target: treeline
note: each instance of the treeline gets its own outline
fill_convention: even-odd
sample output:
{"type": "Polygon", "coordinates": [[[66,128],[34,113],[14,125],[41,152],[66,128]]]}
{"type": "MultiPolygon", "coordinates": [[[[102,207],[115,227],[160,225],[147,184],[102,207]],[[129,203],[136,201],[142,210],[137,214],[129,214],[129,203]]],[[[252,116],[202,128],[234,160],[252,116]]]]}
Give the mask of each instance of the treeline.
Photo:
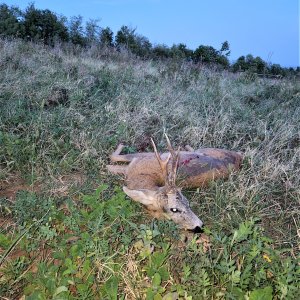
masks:
{"type": "Polygon", "coordinates": [[[89,20],[84,25],[82,16],[72,16],[69,20],[64,16],[59,15],[47,9],[43,10],[35,8],[34,4],[30,4],[24,11],[17,7],[4,4],[0,4],[0,36],[6,38],[10,37],[19,38],[30,41],[42,43],[46,45],[53,46],[58,43],[70,43],[82,47],[88,47],[92,46],[120,51],[124,50],[129,51],[133,54],[144,59],[173,59],[190,61],[196,64],[203,64],[230,70],[234,72],[247,72],[265,75],[286,76],[296,75],[300,73],[300,68],[284,68],[277,64],[269,64],[259,57],[254,57],[250,54],[246,56],[241,56],[231,65],[229,61],[230,50],[228,41],[223,42],[219,50],[213,47],[201,45],[196,49],[192,50],[182,43],[169,47],[163,44],[153,45],[148,38],[137,33],[136,29],[126,26],[122,26],[115,35],[109,27],[104,28],[100,27],[97,20],[89,20]]]}

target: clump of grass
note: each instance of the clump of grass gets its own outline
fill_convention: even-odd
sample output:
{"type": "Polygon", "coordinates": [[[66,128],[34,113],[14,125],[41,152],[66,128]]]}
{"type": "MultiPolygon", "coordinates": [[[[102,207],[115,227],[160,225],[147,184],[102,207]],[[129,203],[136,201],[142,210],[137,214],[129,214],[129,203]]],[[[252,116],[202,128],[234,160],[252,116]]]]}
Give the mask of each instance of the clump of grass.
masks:
{"type": "MultiPolygon", "coordinates": [[[[131,212],[139,208],[135,205],[127,209],[129,214],[108,229],[115,222],[105,215],[107,207],[94,205],[101,218],[91,223],[88,231],[95,229],[95,235],[82,236],[86,228],[86,221],[78,221],[74,216],[90,215],[89,208],[75,208],[66,216],[56,207],[49,209],[56,222],[43,225],[43,232],[38,235],[36,247],[40,247],[41,241],[51,241],[56,244],[67,227],[84,241],[85,248],[89,239],[97,238],[96,233],[103,237],[103,249],[96,243],[97,252],[87,264],[97,263],[102,272],[96,273],[93,267],[86,267],[87,273],[81,277],[87,280],[89,271],[94,274],[87,287],[82,286],[83,282],[66,281],[67,273],[55,281],[51,276],[58,270],[54,265],[53,270],[47,267],[47,258],[38,266],[41,278],[50,278],[54,280],[45,290],[46,281],[36,282],[27,290],[27,294],[42,293],[45,298],[56,293],[63,295],[88,295],[96,282],[107,299],[111,290],[127,290],[133,299],[148,295],[149,300],[157,294],[177,293],[183,300],[195,294],[197,284],[212,297],[217,297],[217,291],[212,286],[220,288],[218,297],[238,297],[238,293],[248,296],[262,285],[268,295],[272,294],[276,298],[292,297],[292,291],[286,292],[286,283],[279,288],[277,274],[288,274],[298,251],[300,184],[299,180],[300,166],[300,83],[292,80],[271,80],[230,74],[174,62],[163,62],[141,61],[130,56],[114,53],[109,55],[98,53],[57,47],[53,49],[21,41],[0,40],[0,66],[5,72],[0,72],[0,179],[19,174],[31,182],[37,179],[44,183],[43,198],[36,195],[27,203],[21,194],[16,203],[21,205],[14,214],[20,223],[31,218],[36,212],[41,215],[48,207],[41,205],[40,199],[48,199],[52,192],[46,190],[47,182],[58,180],[64,174],[84,173],[87,179],[89,191],[95,182],[117,182],[105,169],[109,153],[122,141],[128,146],[128,151],[151,151],[150,136],[156,140],[160,150],[166,149],[162,133],[167,132],[173,143],[182,146],[188,144],[195,148],[216,147],[232,149],[243,152],[244,160],[240,173],[231,176],[227,181],[214,182],[205,190],[185,191],[194,210],[211,230],[210,236],[216,248],[225,249],[213,267],[216,275],[211,274],[212,262],[204,262],[193,252],[191,261],[182,254],[178,258],[178,271],[166,263],[175,255],[165,244],[172,245],[175,239],[163,235],[167,228],[158,229],[157,237],[162,245],[157,248],[158,253],[166,252],[166,260],[145,278],[144,265],[137,258],[151,243],[142,238],[144,250],[134,248],[134,242],[144,229],[140,229],[139,224],[143,224],[154,231],[150,219],[142,220],[134,217],[131,212]],[[274,250],[277,271],[269,271],[275,276],[249,282],[241,287],[238,282],[246,269],[253,275],[260,271],[252,266],[250,271],[240,261],[253,243],[262,243],[259,263],[268,275],[267,262],[262,256],[268,246],[274,250]],[[231,245],[232,234],[243,224],[257,218],[261,221],[252,225],[248,238],[252,241],[247,247],[244,241],[231,245]],[[222,259],[227,263],[234,260],[236,276],[228,287],[228,276],[217,267],[222,259]],[[101,231],[102,227],[113,236],[117,246],[113,249],[107,244],[111,237],[101,231]],[[188,276],[188,272],[197,274],[201,280],[201,284],[188,276]],[[22,214],[22,204],[35,206],[22,214]],[[278,259],[291,256],[290,262],[280,264],[278,259]],[[111,255],[116,249],[121,253],[117,261],[111,255]],[[131,277],[126,275],[126,267],[132,270],[131,277]],[[273,238],[272,242],[265,242],[265,235],[273,238]],[[166,283],[177,284],[173,291],[166,283]],[[216,234],[227,238],[221,243],[216,234]],[[168,280],[165,270],[159,271],[165,265],[168,271],[168,280]],[[124,252],[130,256],[127,262],[124,258],[124,252]],[[112,278],[106,285],[104,278],[112,278]],[[200,268],[194,267],[199,259],[200,268]],[[279,254],[280,249],[290,249],[279,254]],[[151,291],[150,285],[157,287],[151,291]],[[187,281],[181,281],[182,275],[187,281]]],[[[18,274],[5,282],[15,283],[15,291],[24,288],[27,282],[22,274],[33,262],[25,255],[18,274]]],[[[85,261],[76,264],[76,250],[63,269],[77,274],[85,261]]],[[[80,203],[85,201],[77,192],[69,196],[80,203]]],[[[64,194],[50,203],[63,203],[68,197],[64,194]]],[[[12,240],[8,231],[4,232],[3,245],[12,240]]],[[[61,246],[64,261],[67,256],[68,243],[61,246]]],[[[118,205],[114,213],[116,217],[123,211],[118,205]]],[[[109,200],[113,194],[106,192],[104,199],[109,200]]],[[[171,232],[178,232],[171,226],[171,232]]],[[[189,256],[189,250],[182,251],[189,256]]]]}

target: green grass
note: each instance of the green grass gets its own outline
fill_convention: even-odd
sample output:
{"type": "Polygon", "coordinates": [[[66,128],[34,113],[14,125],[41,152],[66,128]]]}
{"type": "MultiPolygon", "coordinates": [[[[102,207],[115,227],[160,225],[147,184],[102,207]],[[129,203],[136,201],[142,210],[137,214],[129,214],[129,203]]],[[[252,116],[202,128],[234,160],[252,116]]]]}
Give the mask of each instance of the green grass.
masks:
{"type": "Polygon", "coordinates": [[[300,117],[300,82],[284,80],[264,80],[245,75],[238,76],[174,62],[159,63],[134,59],[123,54],[104,55],[101,51],[56,48],[52,49],[19,41],[0,41],[0,188],[5,189],[6,184],[20,177],[36,188],[34,192],[18,192],[15,200],[0,198],[0,220],[3,225],[0,232],[0,296],[16,299],[26,294],[26,299],[260,299],[296,299],[299,288],[300,117]],[[121,189],[122,179],[108,174],[105,167],[109,155],[120,142],[126,143],[128,152],[151,151],[150,136],[156,140],[160,150],[166,149],[163,132],[167,132],[174,145],[190,145],[195,148],[208,147],[221,147],[243,152],[244,158],[242,169],[225,181],[212,182],[207,189],[184,191],[195,213],[204,221],[210,244],[205,247],[196,235],[185,240],[185,235],[172,222],[153,220],[140,206],[126,198],[121,189]],[[75,181],[75,175],[84,179],[75,181]]]}

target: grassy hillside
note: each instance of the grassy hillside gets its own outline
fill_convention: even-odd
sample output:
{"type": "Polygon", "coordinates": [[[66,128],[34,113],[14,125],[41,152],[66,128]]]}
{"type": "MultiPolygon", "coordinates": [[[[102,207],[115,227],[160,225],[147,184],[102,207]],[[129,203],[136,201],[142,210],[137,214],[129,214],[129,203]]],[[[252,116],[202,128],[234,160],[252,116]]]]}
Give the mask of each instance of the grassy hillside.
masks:
{"type": "Polygon", "coordinates": [[[29,299],[252,299],[296,299],[299,288],[300,172],[300,82],[264,80],[245,74],[238,76],[174,62],[162,62],[140,61],[127,54],[107,53],[92,48],[88,50],[49,48],[22,42],[0,40],[0,261],[0,296],[17,299],[24,295],[29,299]],[[213,182],[207,189],[185,191],[194,212],[206,223],[205,236],[188,236],[171,222],[154,220],[137,204],[128,199],[121,191],[122,178],[108,174],[105,167],[109,155],[120,142],[126,143],[128,152],[151,151],[150,137],[154,138],[160,150],[166,149],[163,132],[168,134],[174,146],[190,144],[193,148],[210,147],[222,147],[243,152],[245,157],[241,172],[232,175],[227,181],[213,182]]]}

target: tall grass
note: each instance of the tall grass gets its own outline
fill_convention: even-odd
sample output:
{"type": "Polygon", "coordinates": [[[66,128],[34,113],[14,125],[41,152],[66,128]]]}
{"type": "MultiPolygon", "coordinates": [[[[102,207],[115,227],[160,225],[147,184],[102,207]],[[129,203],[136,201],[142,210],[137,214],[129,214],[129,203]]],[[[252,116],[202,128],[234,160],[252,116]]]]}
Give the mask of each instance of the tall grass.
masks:
{"type": "Polygon", "coordinates": [[[108,156],[120,141],[128,145],[127,151],[151,151],[150,136],[156,140],[161,151],[165,149],[164,132],[168,134],[174,145],[190,145],[195,148],[208,147],[226,148],[242,152],[245,158],[240,172],[232,175],[228,181],[212,183],[206,190],[186,191],[193,209],[209,227],[229,233],[247,219],[258,217],[261,221],[261,227],[273,238],[276,247],[291,247],[294,256],[298,251],[300,200],[300,81],[259,79],[246,75],[236,75],[225,72],[217,72],[204,67],[170,61],[166,62],[142,61],[125,54],[99,52],[95,49],[71,51],[62,47],[49,48],[20,41],[0,41],[0,179],[18,174],[31,182],[40,181],[47,185],[52,179],[67,174],[82,172],[95,182],[122,183],[107,173],[105,166],[108,161],[108,156]]]}

